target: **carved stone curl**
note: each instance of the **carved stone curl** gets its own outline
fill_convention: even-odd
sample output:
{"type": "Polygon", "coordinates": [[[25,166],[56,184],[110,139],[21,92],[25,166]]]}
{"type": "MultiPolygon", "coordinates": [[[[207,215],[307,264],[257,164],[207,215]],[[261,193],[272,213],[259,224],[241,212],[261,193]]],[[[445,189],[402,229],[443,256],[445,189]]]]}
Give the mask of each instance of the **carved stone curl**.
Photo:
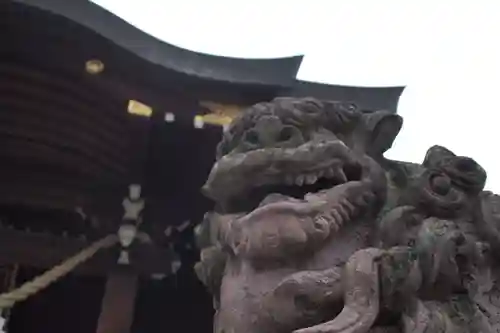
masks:
{"type": "Polygon", "coordinates": [[[495,258],[488,249],[500,247],[498,197],[482,192],[486,178],[484,170],[472,159],[457,156],[443,147],[431,147],[422,165],[385,160],[382,155],[392,144],[402,125],[400,116],[383,111],[362,112],[352,103],[327,102],[310,99],[280,98],[268,103],[257,104],[246,111],[229,128],[217,150],[217,160],[203,189],[204,193],[218,203],[216,211],[208,213],[197,231],[202,253],[195,270],[214,296],[216,311],[214,329],[216,333],[272,333],[457,332],[495,332],[498,307],[487,295],[493,295],[495,258]]]}

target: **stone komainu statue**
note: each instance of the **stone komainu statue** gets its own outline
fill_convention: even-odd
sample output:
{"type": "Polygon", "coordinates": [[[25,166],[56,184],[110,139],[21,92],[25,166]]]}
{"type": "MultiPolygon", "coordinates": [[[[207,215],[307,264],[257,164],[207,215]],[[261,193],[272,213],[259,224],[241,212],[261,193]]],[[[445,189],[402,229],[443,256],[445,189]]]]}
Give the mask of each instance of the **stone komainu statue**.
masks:
{"type": "Polygon", "coordinates": [[[197,230],[202,259],[196,266],[197,274],[213,294],[216,311],[214,329],[216,333],[351,333],[378,332],[431,333],[500,332],[498,253],[500,249],[500,197],[483,190],[487,173],[471,158],[457,156],[443,147],[431,147],[422,165],[385,160],[383,153],[390,148],[402,125],[400,116],[384,111],[364,112],[351,103],[328,102],[311,99],[280,98],[268,103],[261,103],[251,107],[233,122],[217,149],[217,160],[202,190],[217,203],[215,211],[207,213],[197,230]]]}

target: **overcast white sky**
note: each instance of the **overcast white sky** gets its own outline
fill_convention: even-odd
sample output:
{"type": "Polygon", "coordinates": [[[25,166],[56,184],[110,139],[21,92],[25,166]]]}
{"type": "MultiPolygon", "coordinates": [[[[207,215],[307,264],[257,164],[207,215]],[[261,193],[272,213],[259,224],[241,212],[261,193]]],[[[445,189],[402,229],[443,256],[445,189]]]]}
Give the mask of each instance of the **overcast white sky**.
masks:
{"type": "Polygon", "coordinates": [[[458,154],[472,156],[488,170],[488,188],[500,193],[500,159],[497,147],[500,135],[498,102],[500,82],[500,0],[461,1],[457,0],[370,0],[264,0],[213,0],[209,1],[197,0],[169,1],[159,0],[95,0],[99,4],[148,33],[167,42],[192,50],[224,56],[259,58],[306,54],[298,75],[299,79],[336,84],[372,86],[407,85],[401,99],[398,111],[404,118],[404,127],[388,157],[402,160],[421,162],[428,148],[434,144],[444,145],[458,154]]]}

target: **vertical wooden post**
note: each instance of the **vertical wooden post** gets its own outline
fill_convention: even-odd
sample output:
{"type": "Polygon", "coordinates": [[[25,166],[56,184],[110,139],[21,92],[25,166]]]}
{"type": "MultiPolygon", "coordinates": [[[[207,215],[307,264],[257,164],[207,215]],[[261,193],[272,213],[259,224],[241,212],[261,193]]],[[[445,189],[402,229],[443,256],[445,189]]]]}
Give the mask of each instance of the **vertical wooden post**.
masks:
{"type": "Polygon", "coordinates": [[[134,315],[134,308],[136,295],[138,284],[138,279],[137,275],[131,272],[119,271],[109,275],[107,281],[96,332],[99,333],[130,333],[134,315]]]}
{"type": "MultiPolygon", "coordinates": [[[[10,291],[16,287],[16,283],[17,275],[19,268],[20,267],[16,264],[7,266],[0,268],[0,278],[2,282],[0,288],[0,293],[4,293],[10,291]]],[[[3,309],[5,310],[0,311],[0,332],[5,332],[7,328],[9,319],[13,308],[3,309]]]]}

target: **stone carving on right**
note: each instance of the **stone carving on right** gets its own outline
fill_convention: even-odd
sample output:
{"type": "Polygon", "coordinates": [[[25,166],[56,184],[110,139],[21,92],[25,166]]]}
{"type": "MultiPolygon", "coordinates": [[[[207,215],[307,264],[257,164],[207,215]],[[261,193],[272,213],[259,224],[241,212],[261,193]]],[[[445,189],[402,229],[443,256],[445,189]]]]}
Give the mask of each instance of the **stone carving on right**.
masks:
{"type": "Polygon", "coordinates": [[[207,213],[197,230],[198,243],[202,249],[200,261],[195,268],[199,277],[213,295],[215,308],[214,333],[399,333],[477,333],[500,332],[500,197],[483,189],[487,173],[473,159],[456,155],[444,147],[431,146],[421,165],[389,160],[382,155],[391,146],[402,126],[401,116],[388,112],[359,110],[355,104],[294,98],[279,98],[269,102],[257,104],[247,109],[229,128],[218,147],[217,158],[202,192],[216,202],[216,210],[207,213]]]}

